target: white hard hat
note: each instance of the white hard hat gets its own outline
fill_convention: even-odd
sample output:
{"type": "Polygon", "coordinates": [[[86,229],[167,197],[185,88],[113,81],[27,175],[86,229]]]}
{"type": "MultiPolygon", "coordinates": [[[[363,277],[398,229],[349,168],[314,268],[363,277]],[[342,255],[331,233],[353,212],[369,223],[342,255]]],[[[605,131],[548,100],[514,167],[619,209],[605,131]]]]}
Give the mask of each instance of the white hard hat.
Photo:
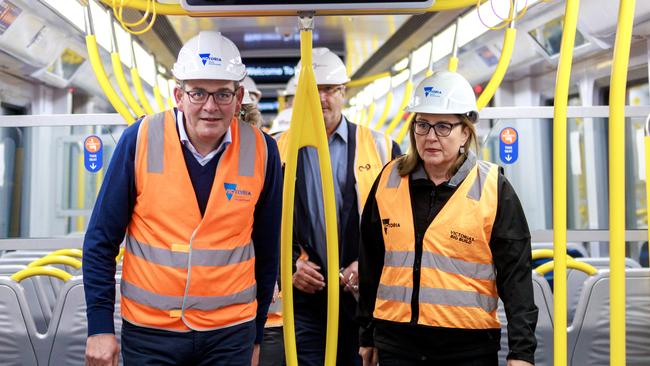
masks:
{"type": "Polygon", "coordinates": [[[247,76],[242,80],[242,84],[246,90],[250,93],[256,96],[258,100],[261,99],[262,92],[257,88],[256,84],[253,79],[248,76],[247,76]]]}
{"type": "Polygon", "coordinates": [[[255,101],[251,98],[248,90],[244,87],[244,94],[242,102],[242,104],[255,104],[255,101]]]}
{"type": "Polygon", "coordinates": [[[297,84],[297,76],[294,75],[288,82],[284,90],[280,92],[280,95],[285,96],[293,96],[296,94],[297,84]]]}
{"type": "Polygon", "coordinates": [[[172,71],[175,78],[179,80],[193,80],[200,79],[241,81],[246,75],[246,71],[245,66],[242,62],[239,51],[235,44],[227,38],[221,35],[221,33],[212,31],[201,31],[199,34],[189,40],[180,50],[177,61],[174,65],[172,71]]]}
{"type": "Polygon", "coordinates": [[[418,84],[409,105],[405,110],[405,112],[439,114],[461,114],[466,115],[475,123],[478,116],[478,112],[474,90],[466,79],[458,73],[447,71],[438,71],[426,78],[418,84]]]}
{"type": "Polygon", "coordinates": [[[271,135],[278,133],[283,132],[289,129],[291,120],[292,112],[292,108],[288,108],[281,111],[272,122],[272,124],[269,133],[271,135]]]}
{"type": "MultiPolygon", "coordinates": [[[[320,47],[322,48],[313,48],[312,57],[312,63],[315,75],[317,85],[335,85],[344,84],[350,81],[350,78],[348,77],[345,65],[339,57],[327,48],[320,47]]],[[[297,66],[297,72],[296,76],[298,76],[301,66],[300,61],[297,66]]]]}

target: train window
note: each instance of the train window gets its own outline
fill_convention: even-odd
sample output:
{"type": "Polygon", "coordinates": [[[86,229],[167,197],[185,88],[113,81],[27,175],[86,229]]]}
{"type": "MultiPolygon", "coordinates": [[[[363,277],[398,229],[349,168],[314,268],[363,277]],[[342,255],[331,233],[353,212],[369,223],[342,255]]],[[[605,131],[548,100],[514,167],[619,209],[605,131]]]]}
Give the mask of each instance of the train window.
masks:
{"type": "MultiPolygon", "coordinates": [[[[626,225],[628,229],[642,229],[648,227],[646,211],[647,207],[646,196],[646,180],[645,161],[644,128],[645,120],[641,118],[626,119],[625,131],[626,147],[626,225]]],[[[633,106],[645,106],[650,105],[650,92],[648,83],[633,84],[628,86],[627,99],[627,104],[633,106]]]]}
{"type": "MultiPolygon", "coordinates": [[[[563,17],[559,17],[548,22],[541,26],[531,30],[528,33],[534,40],[537,45],[543,50],[545,55],[549,57],[555,57],[559,55],[561,45],[563,22],[563,17]]],[[[587,44],[587,42],[581,32],[577,29],[575,38],[574,49],[587,44]]]]}

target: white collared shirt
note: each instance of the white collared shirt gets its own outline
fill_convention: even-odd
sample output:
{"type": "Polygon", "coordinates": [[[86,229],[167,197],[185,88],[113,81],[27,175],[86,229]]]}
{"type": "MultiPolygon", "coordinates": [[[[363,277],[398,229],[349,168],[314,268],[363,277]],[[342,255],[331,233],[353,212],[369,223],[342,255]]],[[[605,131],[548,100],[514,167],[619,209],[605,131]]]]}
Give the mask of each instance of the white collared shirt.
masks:
{"type": "Polygon", "coordinates": [[[208,163],[220,152],[226,148],[232,141],[231,129],[229,127],[222,139],[222,141],[218,147],[210,152],[204,156],[200,154],[192,144],[188,136],[184,127],[184,118],[183,113],[179,110],[176,115],[177,125],[179,133],[181,143],[191,152],[197,161],[200,165],[204,166],[208,163]]]}

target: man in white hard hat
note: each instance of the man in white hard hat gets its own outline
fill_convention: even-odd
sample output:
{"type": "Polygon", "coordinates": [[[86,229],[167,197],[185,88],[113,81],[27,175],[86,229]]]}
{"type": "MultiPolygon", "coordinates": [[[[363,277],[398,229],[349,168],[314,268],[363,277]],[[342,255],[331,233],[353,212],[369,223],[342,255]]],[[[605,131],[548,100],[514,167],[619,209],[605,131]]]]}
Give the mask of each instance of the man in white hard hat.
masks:
{"type": "Polygon", "coordinates": [[[174,94],[178,108],[142,118],[125,130],[115,149],[85,236],[83,273],[88,319],[86,365],[117,365],[120,350],[115,334],[114,318],[116,257],[122,240],[126,239],[121,279],[121,351],[125,365],[250,365],[260,342],[277,275],[281,202],[281,168],[275,140],[256,129],[237,120],[244,92],[239,82],[246,76],[237,46],[219,33],[204,31],[188,41],[180,51],[172,72],[178,82],[174,94]]]}
{"type": "Polygon", "coordinates": [[[297,87],[297,77],[293,76],[288,82],[284,90],[282,90],[278,93],[285,98],[285,106],[286,108],[290,108],[293,106],[293,102],[295,95],[297,87]]]}
{"type": "MultiPolygon", "coordinates": [[[[355,320],[357,287],[358,281],[357,268],[360,214],[367,196],[375,179],[385,164],[400,153],[399,147],[385,135],[348,121],[342,114],[345,101],[345,85],[349,80],[345,66],[341,59],[327,48],[314,48],[313,53],[313,65],[328,139],[334,182],[338,227],[340,258],[336,258],[341,280],[337,365],[358,365],[362,361],[358,355],[358,326],[355,320]]],[[[300,150],[297,169],[294,229],[294,259],[295,267],[293,282],[295,288],[294,305],[299,365],[322,365],[324,361],[327,305],[327,293],[325,283],[327,263],[325,225],[318,156],[315,149],[308,147],[300,150]]],[[[286,153],[286,133],[278,141],[283,161],[286,153]]]]}
{"type": "Polygon", "coordinates": [[[262,93],[258,88],[256,84],[252,78],[248,76],[247,76],[242,80],[242,84],[246,90],[250,93],[251,98],[254,104],[260,103],[259,102],[262,96],[262,93]]]}

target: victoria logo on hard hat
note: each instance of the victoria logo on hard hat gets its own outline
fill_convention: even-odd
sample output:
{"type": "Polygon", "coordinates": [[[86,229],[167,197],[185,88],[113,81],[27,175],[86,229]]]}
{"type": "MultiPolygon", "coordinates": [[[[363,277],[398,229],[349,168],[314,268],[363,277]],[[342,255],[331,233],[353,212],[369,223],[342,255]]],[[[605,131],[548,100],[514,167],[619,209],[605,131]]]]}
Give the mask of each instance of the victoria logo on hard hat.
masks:
{"type": "Polygon", "coordinates": [[[424,96],[427,97],[439,97],[442,95],[442,91],[433,87],[424,87],[424,96]]]}
{"type": "Polygon", "coordinates": [[[217,66],[221,66],[222,62],[222,59],[218,57],[211,56],[211,54],[209,53],[200,53],[199,56],[204,66],[208,65],[217,66]]]}

